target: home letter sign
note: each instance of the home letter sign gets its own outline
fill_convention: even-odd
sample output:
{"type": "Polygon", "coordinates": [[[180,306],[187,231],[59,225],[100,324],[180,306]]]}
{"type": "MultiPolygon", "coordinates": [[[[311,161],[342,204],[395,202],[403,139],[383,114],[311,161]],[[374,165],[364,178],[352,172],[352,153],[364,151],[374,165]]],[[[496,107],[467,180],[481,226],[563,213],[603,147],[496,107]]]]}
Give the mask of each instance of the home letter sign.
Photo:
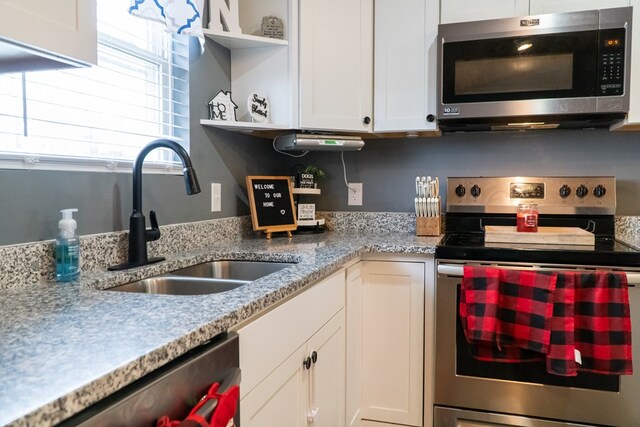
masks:
{"type": "Polygon", "coordinates": [[[236,33],[241,33],[241,28],[239,24],[239,17],[238,0],[209,0],[209,9],[210,17],[209,28],[215,30],[236,33]]]}
{"type": "Polygon", "coordinates": [[[231,98],[231,92],[227,92],[220,90],[207,104],[210,120],[229,121],[236,121],[236,109],[238,108],[231,98]]]}

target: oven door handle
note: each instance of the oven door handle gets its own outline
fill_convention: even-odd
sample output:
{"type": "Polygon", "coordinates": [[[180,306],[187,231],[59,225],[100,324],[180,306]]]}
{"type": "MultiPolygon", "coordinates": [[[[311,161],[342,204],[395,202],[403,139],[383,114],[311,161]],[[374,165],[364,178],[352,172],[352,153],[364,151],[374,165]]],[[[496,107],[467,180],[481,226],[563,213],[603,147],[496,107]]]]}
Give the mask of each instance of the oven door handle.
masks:
{"type": "MultiPolygon", "coordinates": [[[[464,266],[459,264],[438,264],[437,269],[438,274],[455,277],[463,277],[464,266]]],[[[640,272],[628,272],[622,271],[627,275],[627,279],[629,286],[635,287],[636,285],[640,285],[640,272]]],[[[547,268],[520,267],[504,266],[498,266],[498,268],[502,268],[524,270],[552,270],[551,268],[547,269],[547,268]]],[[[557,267],[553,269],[558,270],[557,267]]]]}

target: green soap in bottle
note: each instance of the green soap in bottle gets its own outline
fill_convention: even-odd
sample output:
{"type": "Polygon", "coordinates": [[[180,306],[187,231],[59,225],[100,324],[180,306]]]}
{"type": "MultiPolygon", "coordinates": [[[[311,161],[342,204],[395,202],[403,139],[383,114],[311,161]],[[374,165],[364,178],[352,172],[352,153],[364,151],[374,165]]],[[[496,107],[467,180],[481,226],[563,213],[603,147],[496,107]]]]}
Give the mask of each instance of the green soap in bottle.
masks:
{"type": "Polygon", "coordinates": [[[80,272],[79,267],[80,250],[79,245],[79,240],[75,233],[77,226],[76,222],[72,216],[73,212],[77,212],[79,209],[65,209],[60,211],[62,212],[62,219],[58,222],[59,234],[56,239],[56,278],[58,282],[68,282],[77,278],[80,272]]]}

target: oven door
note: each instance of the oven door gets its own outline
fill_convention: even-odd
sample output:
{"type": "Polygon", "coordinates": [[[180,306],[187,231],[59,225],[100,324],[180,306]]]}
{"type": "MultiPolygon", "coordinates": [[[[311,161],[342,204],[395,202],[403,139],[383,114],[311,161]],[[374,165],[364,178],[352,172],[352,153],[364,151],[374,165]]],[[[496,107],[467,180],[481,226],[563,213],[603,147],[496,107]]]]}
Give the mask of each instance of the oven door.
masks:
{"type": "MultiPolygon", "coordinates": [[[[576,377],[564,377],[548,374],[543,363],[500,363],[479,361],[471,357],[459,320],[458,303],[463,264],[439,260],[436,290],[436,358],[435,405],[522,416],[583,423],[622,426],[640,426],[640,407],[637,403],[637,398],[640,394],[640,373],[629,376],[615,376],[581,373],[576,377]]],[[[640,290],[630,285],[629,292],[631,309],[633,342],[640,343],[640,290]]],[[[503,264],[499,267],[523,269],[535,268],[531,265],[513,264],[503,264]]],[[[637,370],[640,364],[638,344],[634,347],[633,362],[637,370]]],[[[630,281],[640,277],[637,273],[627,275],[630,281]]],[[[570,265],[563,270],[576,269],[570,265]]]]}

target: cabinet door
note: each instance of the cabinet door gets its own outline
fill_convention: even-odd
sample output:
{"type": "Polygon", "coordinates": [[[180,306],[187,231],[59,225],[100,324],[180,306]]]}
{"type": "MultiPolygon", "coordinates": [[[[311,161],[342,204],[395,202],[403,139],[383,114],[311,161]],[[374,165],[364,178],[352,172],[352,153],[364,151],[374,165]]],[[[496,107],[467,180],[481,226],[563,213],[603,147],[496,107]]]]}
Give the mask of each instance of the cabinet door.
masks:
{"type": "Polygon", "coordinates": [[[630,4],[629,0],[530,0],[530,15],[538,14],[557,13],[588,10],[629,6],[630,4]]]}
{"type": "Polygon", "coordinates": [[[520,16],[529,14],[529,0],[488,0],[484,1],[468,0],[441,0],[441,23],[449,23],[493,19],[520,16]]]}
{"type": "MultiPolygon", "coordinates": [[[[307,415],[315,408],[317,413],[312,423],[314,427],[343,427],[345,423],[345,328],[344,311],[342,310],[310,339],[307,345],[307,355],[311,356],[315,352],[316,356],[315,361],[308,372],[308,398],[307,415]]],[[[306,419],[309,424],[310,419],[306,419]]]]}
{"type": "Polygon", "coordinates": [[[436,130],[437,124],[433,116],[430,122],[426,117],[436,113],[436,43],[439,2],[431,0],[407,0],[400,2],[392,0],[376,0],[375,4],[374,107],[374,130],[378,132],[401,131],[421,131],[436,130]]]}
{"type": "Polygon", "coordinates": [[[300,47],[300,126],[305,129],[318,129],[369,132],[372,128],[373,56],[373,0],[305,0],[300,3],[300,47]]]}
{"type": "Polygon", "coordinates": [[[240,405],[240,418],[243,427],[261,427],[270,426],[297,427],[306,425],[306,420],[302,417],[306,403],[303,377],[307,372],[302,365],[306,355],[305,348],[302,347],[289,357],[282,364],[241,400],[240,405]]]}
{"type": "MultiPolygon", "coordinates": [[[[5,40],[48,53],[53,57],[63,57],[61,62],[75,65],[88,64],[95,64],[97,59],[96,10],[95,0],[60,0],[56,1],[42,0],[25,1],[21,0],[0,0],[0,40],[5,40]]],[[[49,66],[56,63],[52,61],[49,66]]]]}
{"type": "Polygon", "coordinates": [[[346,274],[346,395],[346,425],[349,427],[356,427],[360,425],[361,419],[362,389],[362,318],[363,311],[362,302],[362,262],[348,268],[346,274]]]}
{"type": "Polygon", "coordinates": [[[362,418],[379,421],[408,425],[421,426],[423,421],[423,378],[424,308],[424,263],[415,262],[395,262],[367,261],[363,264],[363,393],[362,418]]]}

